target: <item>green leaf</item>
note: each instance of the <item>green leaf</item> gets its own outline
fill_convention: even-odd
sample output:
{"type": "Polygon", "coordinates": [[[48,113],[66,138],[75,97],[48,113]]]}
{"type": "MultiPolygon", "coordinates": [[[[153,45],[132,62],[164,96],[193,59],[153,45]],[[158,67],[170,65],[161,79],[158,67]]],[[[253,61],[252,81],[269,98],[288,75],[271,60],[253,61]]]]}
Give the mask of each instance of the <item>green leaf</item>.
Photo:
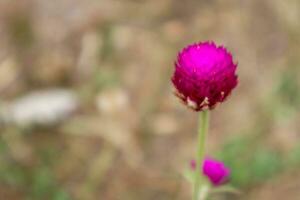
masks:
{"type": "Polygon", "coordinates": [[[188,182],[193,183],[195,178],[195,172],[189,169],[185,169],[187,170],[184,170],[183,175],[188,182]]]}
{"type": "Polygon", "coordinates": [[[237,189],[234,187],[230,185],[223,185],[225,186],[216,187],[211,189],[211,193],[229,193],[238,195],[242,193],[237,189]]]}

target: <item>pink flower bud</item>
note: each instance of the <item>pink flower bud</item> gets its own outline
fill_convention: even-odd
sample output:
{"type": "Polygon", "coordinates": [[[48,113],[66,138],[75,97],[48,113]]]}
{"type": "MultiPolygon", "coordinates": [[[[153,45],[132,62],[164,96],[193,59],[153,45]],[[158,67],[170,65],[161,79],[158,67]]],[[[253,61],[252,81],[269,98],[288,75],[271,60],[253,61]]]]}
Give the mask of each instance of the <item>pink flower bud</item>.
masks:
{"type": "MultiPolygon", "coordinates": [[[[224,165],[224,163],[220,161],[212,159],[205,159],[202,168],[202,173],[210,180],[213,185],[217,186],[223,184],[227,181],[228,181],[230,174],[230,169],[224,165]]],[[[193,160],[191,162],[191,167],[194,171],[196,168],[196,162],[197,161],[193,160]]]]}

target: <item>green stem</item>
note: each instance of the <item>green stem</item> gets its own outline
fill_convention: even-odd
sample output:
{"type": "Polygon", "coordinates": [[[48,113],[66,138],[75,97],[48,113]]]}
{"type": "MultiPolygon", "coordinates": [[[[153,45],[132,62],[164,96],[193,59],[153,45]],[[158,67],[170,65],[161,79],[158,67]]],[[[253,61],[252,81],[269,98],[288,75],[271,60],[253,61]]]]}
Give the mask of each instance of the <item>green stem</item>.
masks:
{"type": "Polygon", "coordinates": [[[205,145],[205,139],[207,134],[209,119],[209,115],[208,110],[207,110],[200,112],[199,121],[198,140],[197,148],[196,165],[195,176],[194,187],[193,200],[198,200],[199,196],[199,191],[201,182],[202,172],[202,164],[204,159],[205,145]]]}

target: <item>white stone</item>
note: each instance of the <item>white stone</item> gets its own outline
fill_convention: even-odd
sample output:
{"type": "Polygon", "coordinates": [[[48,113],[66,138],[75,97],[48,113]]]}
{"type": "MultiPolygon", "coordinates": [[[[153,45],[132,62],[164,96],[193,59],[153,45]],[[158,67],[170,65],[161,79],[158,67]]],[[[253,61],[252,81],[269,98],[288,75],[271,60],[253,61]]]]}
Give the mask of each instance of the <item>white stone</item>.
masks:
{"type": "Polygon", "coordinates": [[[64,89],[53,89],[49,90],[34,91],[30,93],[25,96],[18,99],[9,104],[0,112],[6,123],[13,123],[22,126],[35,125],[33,124],[42,125],[51,125],[59,122],[67,118],[78,106],[78,100],[76,96],[72,91],[64,89]]]}

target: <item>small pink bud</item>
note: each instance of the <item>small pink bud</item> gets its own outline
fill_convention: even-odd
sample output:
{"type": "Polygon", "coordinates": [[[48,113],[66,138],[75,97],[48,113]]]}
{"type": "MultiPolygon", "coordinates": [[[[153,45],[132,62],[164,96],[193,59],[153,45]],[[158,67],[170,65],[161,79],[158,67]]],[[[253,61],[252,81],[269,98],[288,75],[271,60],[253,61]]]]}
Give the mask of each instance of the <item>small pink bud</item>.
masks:
{"type": "MultiPolygon", "coordinates": [[[[212,159],[205,159],[202,168],[202,173],[210,180],[213,185],[217,186],[225,183],[228,179],[230,175],[230,169],[224,165],[224,163],[220,161],[212,159]]],[[[195,170],[196,168],[196,161],[194,160],[192,160],[190,164],[192,169],[195,170]]]]}

